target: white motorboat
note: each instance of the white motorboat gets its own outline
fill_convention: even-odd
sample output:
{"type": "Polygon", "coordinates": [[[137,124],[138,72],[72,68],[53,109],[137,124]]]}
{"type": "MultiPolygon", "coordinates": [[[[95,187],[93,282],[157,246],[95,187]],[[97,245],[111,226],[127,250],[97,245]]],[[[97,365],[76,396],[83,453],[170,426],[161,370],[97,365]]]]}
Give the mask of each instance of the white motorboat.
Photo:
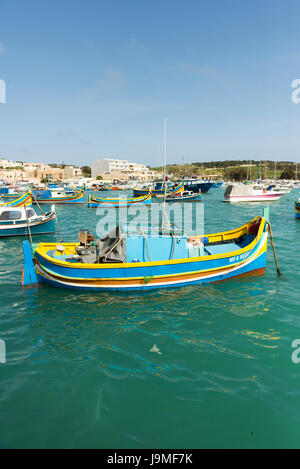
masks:
{"type": "Polygon", "coordinates": [[[232,185],[228,185],[224,195],[224,201],[229,202],[258,202],[275,201],[279,199],[285,192],[271,189],[265,189],[260,185],[247,185],[242,183],[240,184],[232,185]]]}

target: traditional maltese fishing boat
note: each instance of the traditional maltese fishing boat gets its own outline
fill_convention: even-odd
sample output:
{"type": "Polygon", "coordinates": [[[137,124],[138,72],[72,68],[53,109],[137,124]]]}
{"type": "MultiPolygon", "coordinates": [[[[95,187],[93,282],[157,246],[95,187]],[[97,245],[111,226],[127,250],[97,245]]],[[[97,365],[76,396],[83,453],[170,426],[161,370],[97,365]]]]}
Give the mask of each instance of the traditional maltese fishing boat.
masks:
{"type": "Polygon", "coordinates": [[[54,204],[49,212],[38,215],[32,207],[26,206],[24,201],[23,206],[17,206],[12,203],[4,206],[0,206],[0,237],[3,237],[21,235],[25,236],[27,235],[51,233],[55,232],[56,216],[54,204]]]}
{"type": "Polygon", "coordinates": [[[166,196],[165,200],[167,201],[165,202],[186,202],[197,201],[201,201],[201,193],[195,193],[191,191],[183,191],[178,195],[174,195],[166,196]]]}
{"type": "Polygon", "coordinates": [[[9,207],[15,207],[27,205],[31,205],[32,203],[31,193],[26,193],[22,195],[19,195],[19,197],[13,200],[9,201],[4,201],[2,197],[0,195],[0,207],[4,206],[9,207]]]}
{"type": "Polygon", "coordinates": [[[299,200],[295,202],[295,217],[296,219],[300,219],[300,198],[299,200]]]}
{"type": "MultiPolygon", "coordinates": [[[[166,189],[166,191],[165,192],[164,188],[160,189],[151,189],[151,192],[152,196],[157,197],[162,197],[166,194],[167,195],[179,195],[184,189],[184,184],[183,182],[178,184],[171,189],[166,189]]],[[[134,197],[142,196],[147,194],[149,193],[149,189],[133,189],[134,197]]]]}
{"type": "Polygon", "coordinates": [[[51,204],[55,203],[55,204],[78,203],[82,203],[84,196],[84,191],[82,190],[75,193],[69,195],[63,192],[59,194],[57,192],[52,194],[52,190],[47,190],[43,191],[32,191],[33,197],[33,203],[46,204],[51,204]]]}
{"type": "Polygon", "coordinates": [[[137,228],[132,232],[124,230],[118,227],[106,236],[96,241],[87,230],[79,232],[79,242],[61,244],[44,242],[33,245],[33,252],[28,241],[23,242],[24,262],[22,282],[23,286],[38,283],[47,283],[51,286],[81,290],[139,291],[215,282],[247,274],[261,274],[265,272],[268,231],[268,208],[263,215],[255,218],[241,227],[228,231],[202,236],[188,236],[173,229],[161,229],[156,233],[147,234],[143,229],[137,228]]]}
{"type": "Polygon", "coordinates": [[[146,204],[151,204],[151,193],[148,192],[146,195],[140,197],[132,198],[102,198],[91,196],[89,196],[88,201],[88,207],[98,207],[100,206],[106,208],[114,207],[117,208],[128,207],[133,205],[146,204]]]}

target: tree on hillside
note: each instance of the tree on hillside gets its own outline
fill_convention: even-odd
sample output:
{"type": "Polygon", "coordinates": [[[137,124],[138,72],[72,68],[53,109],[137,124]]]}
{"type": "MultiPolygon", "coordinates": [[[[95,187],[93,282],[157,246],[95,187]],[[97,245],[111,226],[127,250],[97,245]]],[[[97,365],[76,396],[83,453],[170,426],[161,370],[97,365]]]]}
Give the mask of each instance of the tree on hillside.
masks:
{"type": "Polygon", "coordinates": [[[81,168],[83,176],[86,177],[91,177],[91,167],[87,166],[82,166],[81,168]]]}
{"type": "Polygon", "coordinates": [[[234,181],[242,181],[247,179],[247,171],[243,168],[236,168],[238,169],[234,169],[226,171],[226,179],[228,179],[234,181]]]}
{"type": "Polygon", "coordinates": [[[285,168],[282,172],[280,178],[281,179],[295,179],[295,173],[293,169],[289,168],[285,168]]]}

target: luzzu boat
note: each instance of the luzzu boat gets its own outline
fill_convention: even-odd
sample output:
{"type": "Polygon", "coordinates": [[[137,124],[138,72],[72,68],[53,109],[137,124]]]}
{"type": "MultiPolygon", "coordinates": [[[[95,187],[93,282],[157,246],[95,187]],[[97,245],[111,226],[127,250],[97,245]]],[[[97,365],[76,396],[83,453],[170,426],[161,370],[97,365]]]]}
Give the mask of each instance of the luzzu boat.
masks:
{"type": "Polygon", "coordinates": [[[299,200],[295,202],[295,217],[296,219],[300,219],[300,198],[299,200]]]}
{"type": "Polygon", "coordinates": [[[135,198],[102,198],[91,196],[89,196],[88,201],[88,207],[100,207],[98,206],[107,207],[113,207],[117,208],[128,207],[133,205],[146,204],[151,204],[151,193],[149,193],[144,196],[139,197],[135,198]]]}
{"type": "Polygon", "coordinates": [[[177,195],[171,195],[166,197],[166,202],[186,202],[197,201],[201,201],[201,193],[195,193],[191,191],[184,191],[177,195]]]}
{"type": "MultiPolygon", "coordinates": [[[[152,190],[146,189],[133,189],[134,197],[138,197],[140,196],[147,195],[150,191],[152,196],[157,197],[162,197],[165,195],[165,191],[162,187],[162,189],[150,189],[152,190]]],[[[177,195],[181,193],[184,189],[184,182],[177,184],[174,188],[166,190],[166,195],[177,195]]]]}
{"type": "Polygon", "coordinates": [[[14,201],[17,199],[18,199],[23,195],[25,194],[25,191],[22,195],[22,193],[14,193],[4,194],[0,194],[0,196],[3,202],[6,203],[14,201]]]}
{"type": "Polygon", "coordinates": [[[89,242],[94,238],[86,231],[79,234],[80,243],[40,243],[33,246],[33,253],[28,241],[23,242],[24,262],[22,282],[23,286],[42,282],[56,287],[95,291],[99,290],[120,291],[149,290],[215,282],[247,274],[261,274],[265,272],[268,231],[268,209],[266,209],[263,217],[259,216],[239,228],[229,231],[202,236],[189,237],[169,230],[150,235],[139,229],[132,233],[123,233],[119,227],[112,233],[92,244],[89,242]]]}
{"type": "Polygon", "coordinates": [[[9,207],[15,207],[27,205],[31,205],[32,203],[31,193],[26,193],[21,195],[19,194],[18,198],[14,199],[10,201],[4,201],[2,196],[0,196],[0,207],[4,206],[9,207]]]}
{"type": "Polygon", "coordinates": [[[33,197],[33,203],[46,204],[55,204],[78,203],[82,203],[84,196],[84,191],[79,191],[73,194],[69,195],[65,193],[57,194],[57,192],[53,195],[50,189],[45,191],[32,191],[33,197]]]}
{"type": "Polygon", "coordinates": [[[25,206],[16,206],[9,204],[10,205],[0,206],[0,237],[14,236],[18,235],[25,236],[29,234],[29,228],[31,234],[43,234],[55,232],[56,216],[54,204],[51,208],[50,212],[44,214],[38,215],[32,207],[25,206]]]}

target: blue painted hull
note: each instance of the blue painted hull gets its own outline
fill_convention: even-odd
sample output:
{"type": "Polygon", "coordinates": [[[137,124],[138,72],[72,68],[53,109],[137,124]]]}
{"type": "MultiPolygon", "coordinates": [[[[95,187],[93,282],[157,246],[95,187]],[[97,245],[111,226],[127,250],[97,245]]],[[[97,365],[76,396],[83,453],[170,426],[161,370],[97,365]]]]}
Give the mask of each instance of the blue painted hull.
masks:
{"type": "Polygon", "coordinates": [[[206,193],[213,187],[214,183],[210,182],[199,182],[191,180],[187,181],[184,181],[184,186],[185,190],[196,192],[206,193]]]}
{"type": "MultiPolygon", "coordinates": [[[[39,234],[45,234],[54,233],[56,228],[56,223],[55,218],[53,218],[48,221],[43,222],[43,223],[32,226],[30,226],[30,231],[32,235],[39,234]]],[[[1,229],[1,225],[0,228],[0,237],[21,236],[28,236],[28,228],[23,226],[21,227],[15,226],[11,228],[1,229]]]]}
{"type": "Polygon", "coordinates": [[[295,202],[295,217],[296,219],[300,219],[300,202],[295,202]]]}
{"type": "Polygon", "coordinates": [[[186,196],[180,197],[182,196],[178,196],[171,198],[166,197],[166,202],[184,202],[201,201],[201,194],[197,194],[199,195],[186,196]]]}
{"type": "MultiPolygon", "coordinates": [[[[238,248],[235,243],[227,252],[224,245],[218,255],[218,246],[205,248],[207,254],[195,253],[189,257],[180,257],[172,259],[167,252],[173,249],[172,239],[167,237],[161,239],[158,244],[156,238],[148,238],[147,248],[146,252],[149,257],[148,251],[153,254],[152,247],[159,246],[160,257],[156,256],[156,261],[148,261],[145,252],[145,241],[140,242],[141,252],[134,251],[134,256],[128,259],[127,263],[117,264],[92,264],[86,265],[66,261],[59,255],[53,256],[53,243],[43,243],[36,249],[34,254],[36,265],[36,271],[39,282],[45,282],[59,287],[93,291],[103,290],[112,291],[124,291],[147,290],[178,287],[216,282],[242,275],[264,273],[266,262],[267,240],[267,222],[264,220],[260,222],[259,232],[254,241],[248,240],[246,246],[238,248]]],[[[176,243],[174,252],[182,246],[186,254],[186,249],[182,239],[182,243],[176,243]]],[[[137,240],[133,238],[131,247],[137,248],[137,240]]],[[[71,247],[67,247],[68,251],[65,259],[69,259],[71,247]]]]}
{"type": "MultiPolygon", "coordinates": [[[[235,277],[237,277],[236,273],[233,272],[225,275],[221,274],[214,277],[213,282],[211,279],[207,278],[186,282],[182,282],[182,284],[176,284],[164,285],[163,289],[164,288],[172,289],[187,286],[192,286],[201,285],[229,280],[235,277]]],[[[238,276],[249,275],[250,274],[255,275],[259,274],[263,275],[266,265],[266,253],[263,253],[254,261],[251,264],[240,269],[238,276]]],[[[45,283],[53,287],[66,288],[74,290],[87,291],[91,291],[91,288],[82,286],[81,287],[63,284],[41,275],[37,274],[38,282],[41,283],[45,283]]],[[[146,286],[132,287],[113,288],[114,291],[125,292],[156,290],[162,287],[159,286],[150,284],[146,286]]],[[[99,287],[101,288],[94,287],[92,291],[112,291],[112,288],[99,287]]]]}

